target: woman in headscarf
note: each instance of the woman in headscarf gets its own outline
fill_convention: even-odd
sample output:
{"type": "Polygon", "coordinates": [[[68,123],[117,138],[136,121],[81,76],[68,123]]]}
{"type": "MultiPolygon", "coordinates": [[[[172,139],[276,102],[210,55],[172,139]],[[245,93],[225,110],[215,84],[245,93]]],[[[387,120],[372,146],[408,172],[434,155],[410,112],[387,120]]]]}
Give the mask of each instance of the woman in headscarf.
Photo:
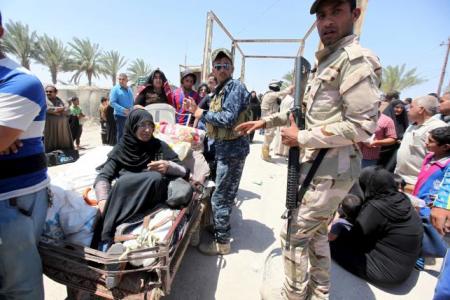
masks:
{"type": "Polygon", "coordinates": [[[102,142],[104,145],[108,145],[112,146],[116,145],[116,123],[114,119],[114,109],[110,106],[108,97],[102,95],[101,99],[101,103],[99,107],[99,114],[101,126],[102,138],[102,142]]]}
{"type": "Polygon", "coordinates": [[[44,135],[45,151],[47,153],[55,150],[70,149],[74,149],[73,141],[68,118],[68,109],[62,100],[57,95],[58,89],[52,85],[47,85],[45,88],[47,99],[46,103],[47,107],[44,135]]]}
{"type": "Polygon", "coordinates": [[[382,286],[388,286],[400,283],[407,279],[414,267],[420,252],[423,233],[423,228],[421,222],[408,197],[404,194],[398,191],[393,175],[389,172],[379,167],[367,167],[362,172],[359,182],[365,198],[361,209],[351,230],[342,232],[335,241],[330,242],[331,257],[340,265],[348,271],[373,283],[382,286]]]}
{"type": "Polygon", "coordinates": [[[384,109],[383,114],[389,117],[394,121],[397,137],[397,143],[388,146],[384,146],[381,148],[380,157],[377,164],[382,166],[389,171],[393,172],[396,164],[396,159],[397,151],[399,147],[405,131],[409,125],[409,122],[405,105],[405,103],[397,99],[395,99],[390,102],[388,106],[384,109]]]}
{"type": "Polygon", "coordinates": [[[146,83],[142,89],[138,93],[135,99],[135,105],[139,105],[144,107],[150,104],[159,103],[165,103],[174,106],[172,91],[165,75],[161,70],[157,69],[151,73],[146,83]]]}
{"type": "Polygon", "coordinates": [[[200,102],[211,92],[207,84],[208,83],[201,83],[198,87],[197,91],[199,96],[200,102]]]}
{"type": "Polygon", "coordinates": [[[95,181],[94,185],[98,201],[99,208],[102,213],[102,217],[96,229],[97,235],[101,230],[101,236],[100,240],[106,247],[112,243],[117,226],[132,219],[145,216],[159,203],[165,201],[167,197],[167,188],[170,178],[186,176],[186,169],[179,164],[180,161],[176,153],[172,151],[166,143],[153,136],[154,124],[151,114],[143,109],[134,109],[129,115],[126,121],[124,134],[121,140],[108,155],[107,159],[95,181]],[[111,189],[112,180],[116,180],[115,185],[111,189]]]}
{"type": "MultiPolygon", "coordinates": [[[[257,95],[256,91],[251,91],[250,95],[249,104],[250,109],[252,114],[252,121],[255,121],[260,119],[261,117],[261,105],[260,100],[257,95]]],[[[255,132],[254,131],[249,135],[250,137],[250,142],[252,142],[253,141],[255,132]]]]}

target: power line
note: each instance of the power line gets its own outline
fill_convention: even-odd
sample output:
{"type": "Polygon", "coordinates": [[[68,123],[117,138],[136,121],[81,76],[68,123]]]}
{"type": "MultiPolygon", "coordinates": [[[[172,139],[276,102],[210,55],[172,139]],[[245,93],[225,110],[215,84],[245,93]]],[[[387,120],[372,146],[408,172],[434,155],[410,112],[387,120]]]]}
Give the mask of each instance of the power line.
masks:
{"type": "MultiPolygon", "coordinates": [[[[276,4],[282,0],[275,0],[275,1],[263,10],[259,15],[257,19],[261,19],[259,18],[268,12],[266,11],[268,11],[276,4]]],[[[238,32],[237,33],[236,35],[238,35],[245,31],[247,29],[252,25],[255,23],[251,22],[249,22],[245,27],[238,32]]]]}

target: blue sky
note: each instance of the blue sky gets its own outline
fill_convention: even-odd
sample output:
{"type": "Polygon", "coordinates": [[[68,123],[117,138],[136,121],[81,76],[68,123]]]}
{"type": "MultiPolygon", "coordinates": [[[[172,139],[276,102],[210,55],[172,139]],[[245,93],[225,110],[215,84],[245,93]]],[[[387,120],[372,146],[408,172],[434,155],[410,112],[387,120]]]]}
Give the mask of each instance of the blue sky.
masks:
{"type": "MultiPolygon", "coordinates": [[[[86,38],[101,45],[102,50],[117,50],[130,61],[136,58],[142,58],[154,68],[161,68],[171,82],[177,84],[179,79],[179,64],[197,65],[201,63],[205,35],[206,13],[212,9],[236,38],[301,38],[315,19],[308,13],[312,0],[304,1],[297,0],[221,1],[204,1],[196,0],[174,1],[136,0],[132,1],[100,0],[57,1],[43,0],[0,0],[4,22],[10,19],[26,23],[39,34],[46,33],[68,43],[73,37],[86,38]]],[[[450,37],[450,0],[370,0],[361,38],[362,45],[373,50],[380,58],[383,66],[406,64],[408,68],[416,67],[419,75],[427,79],[425,83],[403,91],[402,97],[412,97],[436,91],[446,48],[439,45],[450,37]]],[[[246,59],[246,84],[249,90],[264,92],[270,79],[279,79],[294,66],[291,60],[268,60],[246,59]]],[[[299,45],[283,44],[270,45],[246,44],[241,46],[246,54],[295,55],[299,45]]],[[[305,57],[312,62],[318,45],[317,32],[315,30],[306,43],[305,57]]],[[[213,47],[230,47],[231,43],[216,25],[214,31],[213,47]]],[[[46,83],[51,79],[46,68],[33,63],[32,70],[46,83]]],[[[103,78],[93,81],[100,86],[109,86],[109,80],[103,78]]],[[[235,77],[239,77],[240,61],[240,56],[236,62],[235,77]]],[[[448,65],[444,87],[448,85],[450,78],[448,65]]],[[[60,75],[61,79],[69,79],[67,75],[60,75]]],[[[81,82],[86,82],[84,77],[81,82]]]]}

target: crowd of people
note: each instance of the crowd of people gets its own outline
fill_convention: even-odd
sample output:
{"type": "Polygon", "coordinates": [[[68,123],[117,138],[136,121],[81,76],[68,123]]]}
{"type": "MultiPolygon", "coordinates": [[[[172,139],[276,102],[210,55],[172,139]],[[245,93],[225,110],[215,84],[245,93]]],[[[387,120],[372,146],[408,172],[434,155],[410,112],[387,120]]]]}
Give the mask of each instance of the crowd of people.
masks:
{"type": "MultiPolygon", "coordinates": [[[[145,215],[167,196],[168,182],[174,178],[185,178],[189,172],[169,146],[154,136],[155,124],[146,106],[163,103],[174,107],[178,124],[206,129],[205,157],[213,161],[215,188],[211,198],[214,238],[199,245],[199,251],[207,255],[225,255],[231,252],[231,212],[255,130],[264,130],[262,159],[270,161],[270,148],[277,126],[282,146],[275,149],[276,154],[286,155],[288,147],[300,147],[302,151],[300,181],[312,174],[313,180],[304,187],[305,193],[289,222],[294,230],[283,227],[281,237],[286,278],[279,294],[285,299],[329,299],[331,257],[350,272],[382,287],[404,282],[414,268],[423,268],[423,257],[443,255],[441,250],[447,248],[444,236],[450,232],[450,126],[450,92],[442,96],[431,94],[401,101],[398,92],[390,93],[380,100],[381,64],[371,51],[360,46],[352,27],[361,13],[354,0],[339,1],[315,0],[309,13],[316,15],[319,36],[325,48],[316,53],[317,67],[309,79],[304,97],[306,128],[301,130],[289,120],[294,86],[281,89],[281,81],[272,81],[266,94],[259,98],[254,90],[250,93],[240,81],[233,79],[233,56],[229,50],[220,47],[211,53],[212,71],[205,83],[199,83],[196,74],[187,69],[181,74],[180,87],[172,90],[163,71],[155,69],[134,97],[126,73],[118,74],[118,84],[98,103],[102,144],[115,146],[101,167],[94,184],[100,213],[92,246],[105,252],[112,249],[115,228],[137,214],[145,215]],[[323,160],[314,168],[319,153],[324,153],[323,160]]],[[[68,107],[58,96],[56,87],[48,84],[44,89],[37,78],[25,72],[14,62],[0,53],[0,64],[6,71],[1,74],[0,91],[12,97],[0,97],[0,158],[3,167],[0,173],[0,257],[3,267],[0,271],[0,295],[29,299],[43,299],[42,269],[37,246],[51,195],[49,191],[45,153],[58,149],[79,149],[84,117],[77,97],[71,97],[68,107]]],[[[450,264],[445,263],[434,299],[448,298],[450,264]]],[[[0,37],[4,33],[0,18],[0,37]]]]}

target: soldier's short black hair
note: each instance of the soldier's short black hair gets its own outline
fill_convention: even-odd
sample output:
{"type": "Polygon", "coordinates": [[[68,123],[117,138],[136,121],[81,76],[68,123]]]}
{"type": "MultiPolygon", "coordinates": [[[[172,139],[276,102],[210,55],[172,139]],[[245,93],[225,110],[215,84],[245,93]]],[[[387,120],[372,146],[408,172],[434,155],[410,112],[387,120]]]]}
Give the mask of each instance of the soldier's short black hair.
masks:
{"type": "Polygon", "coordinates": [[[441,145],[450,144],[450,128],[449,126],[446,126],[442,127],[436,128],[430,131],[430,136],[436,141],[438,145],[441,145]]]}
{"type": "Polygon", "coordinates": [[[350,3],[351,10],[352,12],[355,8],[356,10],[357,5],[356,0],[346,0],[350,3]]]}

